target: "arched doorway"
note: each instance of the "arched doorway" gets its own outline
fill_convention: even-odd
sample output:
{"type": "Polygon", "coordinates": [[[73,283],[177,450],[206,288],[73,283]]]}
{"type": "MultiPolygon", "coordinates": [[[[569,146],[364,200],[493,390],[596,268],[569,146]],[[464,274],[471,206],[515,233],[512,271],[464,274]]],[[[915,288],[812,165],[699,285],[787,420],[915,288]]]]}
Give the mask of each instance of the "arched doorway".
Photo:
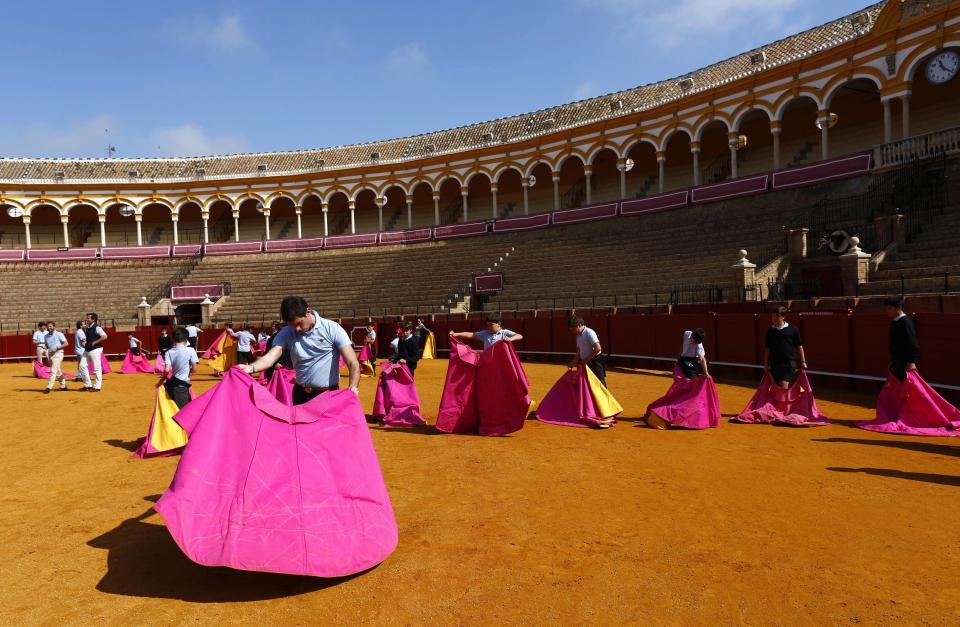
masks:
{"type": "Polygon", "coordinates": [[[93,206],[88,204],[76,204],[69,207],[68,212],[68,239],[70,247],[98,246],[99,242],[99,221],[97,209],[93,206]]]}
{"type": "Polygon", "coordinates": [[[773,138],[770,128],[770,117],[764,109],[752,109],[743,115],[737,124],[738,137],[741,141],[742,146],[738,151],[738,171],[740,176],[756,174],[774,169],[773,138]]]}
{"type": "Polygon", "coordinates": [[[559,166],[560,179],[559,183],[560,195],[560,209],[579,207],[590,201],[591,195],[587,187],[584,163],[578,155],[572,154],[564,158],[559,166]]]}
{"type": "Polygon", "coordinates": [[[56,248],[64,246],[60,209],[50,204],[40,204],[33,207],[30,212],[30,218],[31,246],[37,248],[56,248]]]}
{"type": "Polygon", "coordinates": [[[509,167],[499,173],[497,181],[497,203],[498,207],[497,218],[503,218],[514,217],[523,215],[523,202],[522,173],[514,167],[509,167]]]}
{"type": "Polygon", "coordinates": [[[626,198],[630,199],[643,197],[658,193],[658,166],[656,158],[656,148],[650,141],[640,140],[627,149],[626,158],[633,160],[633,168],[626,173],[626,198]]]}
{"type": "Polygon", "coordinates": [[[687,188],[694,184],[693,158],[690,137],[685,131],[677,130],[670,135],[665,145],[664,154],[665,159],[663,188],[664,192],[687,188]]]}
{"type": "Polygon", "coordinates": [[[454,178],[447,178],[442,182],[438,188],[439,194],[440,224],[453,224],[462,221],[463,215],[463,203],[459,181],[454,178]]]}
{"type": "Polygon", "coordinates": [[[142,208],[142,217],[141,229],[143,245],[164,245],[173,243],[172,217],[170,208],[160,203],[149,203],[142,208]]]}
{"type": "Polygon", "coordinates": [[[827,98],[826,108],[832,114],[831,121],[834,125],[828,129],[828,157],[836,157],[866,150],[884,142],[883,108],[878,87],[872,79],[858,78],[838,86],[827,98]]]}
{"type": "Polygon", "coordinates": [[[807,96],[799,96],[786,103],[780,115],[781,138],[780,143],[780,168],[788,168],[806,164],[821,159],[820,132],[816,126],[818,111],[817,103],[811,98],[807,96]]]}
{"type": "Polygon", "coordinates": [[[699,142],[700,146],[700,154],[699,163],[701,184],[709,184],[724,181],[731,177],[733,169],[728,137],[729,131],[726,122],[721,119],[714,119],[701,129],[699,142]]]}
{"type": "Polygon", "coordinates": [[[592,189],[592,202],[605,202],[618,200],[620,196],[620,173],[617,167],[618,156],[611,148],[604,148],[593,155],[591,163],[592,169],[591,185],[592,189]]]}

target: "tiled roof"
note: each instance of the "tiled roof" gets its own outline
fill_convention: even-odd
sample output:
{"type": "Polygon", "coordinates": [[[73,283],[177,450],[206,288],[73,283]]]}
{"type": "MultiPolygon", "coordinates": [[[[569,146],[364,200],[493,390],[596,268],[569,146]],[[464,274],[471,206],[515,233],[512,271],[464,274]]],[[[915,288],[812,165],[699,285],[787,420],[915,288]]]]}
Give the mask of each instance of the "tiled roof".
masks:
{"type": "Polygon", "coordinates": [[[676,78],[533,112],[436,132],[390,140],[322,149],[185,158],[139,159],[0,159],[0,181],[52,181],[62,176],[64,181],[93,180],[130,181],[129,172],[136,170],[138,181],[164,179],[196,180],[200,169],[206,179],[257,175],[259,166],[266,165],[266,174],[308,172],[385,163],[397,163],[437,154],[444,154],[529,138],[649,109],[816,53],[869,33],[885,3],[881,2],[850,15],[676,78]],[[379,153],[379,159],[371,158],[374,153],[379,153]]]}

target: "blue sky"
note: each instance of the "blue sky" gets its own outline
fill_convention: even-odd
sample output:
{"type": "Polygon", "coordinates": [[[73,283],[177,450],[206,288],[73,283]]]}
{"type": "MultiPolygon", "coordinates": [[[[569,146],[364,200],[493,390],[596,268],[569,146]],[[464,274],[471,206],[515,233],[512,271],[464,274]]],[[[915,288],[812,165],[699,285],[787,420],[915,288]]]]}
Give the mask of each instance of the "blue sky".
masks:
{"type": "Polygon", "coordinates": [[[108,143],[117,147],[117,157],[179,156],[324,147],[414,134],[520,113],[672,77],[863,8],[865,0],[617,0],[365,2],[292,1],[224,2],[48,2],[8,2],[3,11],[4,41],[3,98],[0,102],[0,155],[36,157],[103,157],[108,143]]]}

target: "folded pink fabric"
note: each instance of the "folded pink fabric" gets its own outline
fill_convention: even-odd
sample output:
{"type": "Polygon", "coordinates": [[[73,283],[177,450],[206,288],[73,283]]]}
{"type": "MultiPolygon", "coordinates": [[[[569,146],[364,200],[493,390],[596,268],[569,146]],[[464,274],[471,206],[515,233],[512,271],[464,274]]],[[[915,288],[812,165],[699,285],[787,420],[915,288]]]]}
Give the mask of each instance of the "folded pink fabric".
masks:
{"type": "Polygon", "coordinates": [[[409,427],[426,423],[420,412],[420,400],[413,376],[405,364],[394,364],[388,361],[384,361],[380,363],[381,371],[378,381],[377,389],[372,411],[372,417],[381,418],[385,427],[409,427]]]}
{"type": "Polygon", "coordinates": [[[356,394],[349,390],[331,391],[295,407],[282,402],[240,369],[232,368],[219,383],[182,410],[176,417],[189,438],[172,483],[156,505],[175,541],[189,558],[200,564],[250,570],[327,577],[345,576],[371,568],[389,556],[397,545],[397,526],[363,412],[356,394]]]}
{"type": "Polygon", "coordinates": [[[121,366],[120,372],[123,374],[148,373],[154,373],[154,369],[147,358],[142,355],[138,356],[128,351],[121,366]]]}
{"type": "Polygon", "coordinates": [[[482,435],[505,435],[522,429],[530,407],[529,382],[513,346],[507,342],[497,342],[482,351],[474,350],[456,338],[450,337],[450,357],[436,425],[439,430],[450,433],[478,433],[482,435]]]}
{"type": "Polygon", "coordinates": [[[877,398],[876,418],[872,421],[857,423],[860,428],[880,432],[909,435],[932,436],[960,436],[960,411],[944,399],[922,379],[918,372],[909,370],[905,381],[901,382],[893,375],[888,373],[887,381],[877,398]]]}
{"type": "Polygon", "coordinates": [[[165,371],[165,363],[163,357],[160,352],[157,352],[154,364],[154,372],[157,374],[163,374],[165,371]]]}
{"type": "Polygon", "coordinates": [[[107,374],[112,372],[110,365],[105,353],[101,353],[101,374],[107,374]]]}
{"type": "Polygon", "coordinates": [[[358,356],[358,360],[362,362],[367,361],[372,362],[374,358],[372,351],[366,343],[362,347],[358,356]]]}
{"type": "MultiPolygon", "coordinates": [[[[590,427],[599,425],[603,420],[614,417],[618,413],[619,406],[601,409],[595,401],[590,379],[585,366],[581,365],[575,370],[567,370],[544,397],[537,407],[536,416],[539,421],[555,425],[577,427],[590,427]]],[[[595,385],[603,387],[597,379],[595,385]]]]}
{"type": "Polygon", "coordinates": [[[213,359],[221,354],[220,348],[227,333],[224,329],[217,337],[214,341],[202,355],[202,359],[213,359]]]}
{"type": "Polygon", "coordinates": [[[647,409],[648,413],[652,412],[673,426],[691,429],[702,429],[719,427],[720,421],[720,412],[719,401],[713,378],[704,376],[697,376],[688,380],[676,364],[673,370],[673,383],[664,396],[650,404],[647,409]]]}
{"type": "MultiPolygon", "coordinates": [[[[156,389],[155,404],[144,442],[130,457],[143,459],[147,458],[169,456],[179,453],[186,443],[186,437],[175,419],[179,409],[162,384],[157,384],[156,389]]],[[[192,385],[189,390],[190,398],[194,398],[192,385]]]]}
{"type": "Polygon", "coordinates": [[[796,426],[822,426],[830,424],[829,420],[821,414],[817,407],[812,388],[805,371],[800,370],[793,384],[786,390],[775,384],[769,373],[765,371],[757,391],[743,411],[730,421],[751,424],[786,424],[796,426]]]}
{"type": "MultiPolygon", "coordinates": [[[[45,380],[49,380],[50,372],[50,368],[35,360],[33,363],[35,377],[45,380]]],[[[76,374],[62,370],[62,373],[65,379],[71,379],[75,378],[76,374]]]]}
{"type": "Polygon", "coordinates": [[[292,405],[292,400],[293,390],[295,383],[295,370],[277,366],[275,369],[273,375],[267,384],[267,390],[278,400],[287,405],[292,405]]]}

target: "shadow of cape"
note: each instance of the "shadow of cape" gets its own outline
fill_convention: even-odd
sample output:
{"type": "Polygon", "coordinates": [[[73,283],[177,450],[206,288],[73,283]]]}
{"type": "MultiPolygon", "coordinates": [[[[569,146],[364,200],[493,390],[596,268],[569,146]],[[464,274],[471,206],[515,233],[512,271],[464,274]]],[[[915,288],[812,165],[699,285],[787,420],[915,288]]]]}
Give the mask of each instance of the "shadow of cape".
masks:
{"type": "MultiPolygon", "coordinates": [[[[121,522],[118,526],[88,542],[88,546],[108,550],[107,571],[96,586],[97,591],[118,595],[151,598],[173,599],[196,603],[210,603],[255,601],[299,595],[335,586],[376,568],[345,577],[327,578],[236,570],[224,567],[208,567],[197,564],[184,555],[151,507],[139,515],[121,522]],[[156,523],[145,521],[152,516],[156,516],[156,523]]],[[[159,496],[150,496],[145,500],[156,501],[159,496]]]]}

